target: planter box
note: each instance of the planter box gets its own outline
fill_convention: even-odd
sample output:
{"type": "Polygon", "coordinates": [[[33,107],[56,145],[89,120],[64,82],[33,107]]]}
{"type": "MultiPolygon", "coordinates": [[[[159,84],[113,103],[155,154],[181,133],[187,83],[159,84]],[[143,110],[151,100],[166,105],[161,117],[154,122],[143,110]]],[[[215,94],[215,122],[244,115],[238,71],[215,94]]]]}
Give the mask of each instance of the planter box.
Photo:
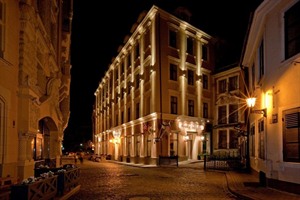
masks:
{"type": "Polygon", "coordinates": [[[27,184],[21,184],[13,185],[11,188],[11,199],[14,200],[21,200],[19,199],[25,200],[44,199],[42,200],[54,199],[54,198],[57,194],[57,180],[58,176],[54,175],[54,176],[47,178],[41,179],[35,182],[27,184]]]}

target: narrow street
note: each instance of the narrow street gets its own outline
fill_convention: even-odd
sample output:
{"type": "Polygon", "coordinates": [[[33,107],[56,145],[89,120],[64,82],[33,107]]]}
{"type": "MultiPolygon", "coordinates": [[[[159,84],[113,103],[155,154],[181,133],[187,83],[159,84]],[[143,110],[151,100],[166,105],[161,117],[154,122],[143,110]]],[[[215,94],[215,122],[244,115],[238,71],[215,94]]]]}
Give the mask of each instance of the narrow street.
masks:
{"type": "Polygon", "coordinates": [[[174,200],[185,199],[191,200],[192,199],[223,199],[237,199],[227,190],[226,179],[224,173],[220,172],[203,171],[203,168],[193,167],[193,165],[200,165],[203,163],[197,163],[189,166],[171,167],[149,167],[147,168],[125,165],[107,161],[95,162],[87,160],[84,160],[83,164],[77,164],[80,168],[80,183],[81,187],[80,191],[71,197],[70,200],[83,200],[87,199],[94,200],[106,199],[139,200],[153,200],[170,199],[174,200]]]}

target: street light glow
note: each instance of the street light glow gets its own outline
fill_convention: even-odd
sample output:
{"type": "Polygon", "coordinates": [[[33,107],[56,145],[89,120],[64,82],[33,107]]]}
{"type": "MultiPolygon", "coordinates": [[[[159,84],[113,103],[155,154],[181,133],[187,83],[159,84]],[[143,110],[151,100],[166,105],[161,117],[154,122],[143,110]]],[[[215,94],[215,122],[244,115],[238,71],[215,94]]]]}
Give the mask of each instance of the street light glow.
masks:
{"type": "Polygon", "coordinates": [[[253,108],[254,107],[256,102],[256,98],[254,97],[250,97],[252,98],[248,98],[246,99],[247,105],[248,107],[253,108]]]}

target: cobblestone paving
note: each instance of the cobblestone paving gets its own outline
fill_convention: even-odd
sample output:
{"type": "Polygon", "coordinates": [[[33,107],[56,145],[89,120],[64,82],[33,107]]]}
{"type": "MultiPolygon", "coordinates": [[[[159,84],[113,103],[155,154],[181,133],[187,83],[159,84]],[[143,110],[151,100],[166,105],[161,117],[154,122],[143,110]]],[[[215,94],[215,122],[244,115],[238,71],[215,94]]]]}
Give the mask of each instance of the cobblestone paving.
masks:
{"type": "Polygon", "coordinates": [[[99,200],[103,199],[114,200],[169,200],[167,199],[178,200],[184,199],[193,200],[200,199],[217,200],[236,199],[227,189],[225,176],[223,173],[213,172],[208,172],[198,168],[184,167],[159,167],[145,168],[123,165],[110,162],[94,162],[85,160],[83,164],[79,164],[80,170],[80,183],[81,187],[80,191],[70,198],[70,200],[83,200],[87,199],[92,200],[99,200]]]}

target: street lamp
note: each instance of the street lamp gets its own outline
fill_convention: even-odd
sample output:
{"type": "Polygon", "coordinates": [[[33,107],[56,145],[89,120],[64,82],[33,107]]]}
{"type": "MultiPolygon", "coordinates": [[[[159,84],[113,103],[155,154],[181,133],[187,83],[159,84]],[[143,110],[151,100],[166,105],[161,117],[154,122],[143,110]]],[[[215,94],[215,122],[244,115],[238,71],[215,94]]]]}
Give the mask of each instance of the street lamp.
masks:
{"type": "Polygon", "coordinates": [[[246,98],[247,105],[250,109],[250,113],[263,114],[264,117],[268,116],[267,115],[267,109],[265,108],[266,109],[253,110],[253,106],[254,107],[256,102],[256,98],[255,97],[251,97],[247,99],[246,98]]]}
{"type": "Polygon", "coordinates": [[[267,110],[266,108],[262,109],[254,110],[253,107],[254,107],[256,102],[256,98],[255,97],[251,97],[246,99],[246,102],[249,109],[248,119],[247,120],[247,134],[246,155],[246,170],[250,171],[250,156],[249,145],[250,127],[250,123],[249,116],[251,113],[258,114],[263,114],[264,117],[267,117],[267,110]]]}

